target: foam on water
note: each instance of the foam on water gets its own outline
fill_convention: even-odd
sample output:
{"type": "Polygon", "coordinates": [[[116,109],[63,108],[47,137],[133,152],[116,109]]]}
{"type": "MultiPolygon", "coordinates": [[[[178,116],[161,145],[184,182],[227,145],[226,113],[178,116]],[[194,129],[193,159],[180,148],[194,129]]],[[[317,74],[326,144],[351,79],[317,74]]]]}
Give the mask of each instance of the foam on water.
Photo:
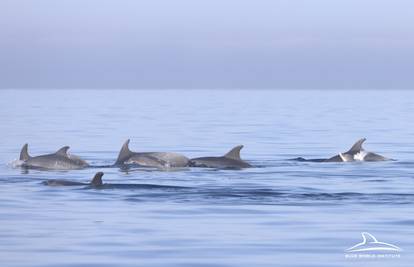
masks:
{"type": "Polygon", "coordinates": [[[14,160],[10,161],[12,162],[7,163],[7,166],[9,166],[13,168],[20,168],[24,163],[24,161],[16,159],[14,160]]]}
{"type": "Polygon", "coordinates": [[[360,152],[355,154],[354,157],[354,159],[360,161],[364,161],[364,159],[367,154],[367,152],[365,151],[360,151],[360,152]]]}

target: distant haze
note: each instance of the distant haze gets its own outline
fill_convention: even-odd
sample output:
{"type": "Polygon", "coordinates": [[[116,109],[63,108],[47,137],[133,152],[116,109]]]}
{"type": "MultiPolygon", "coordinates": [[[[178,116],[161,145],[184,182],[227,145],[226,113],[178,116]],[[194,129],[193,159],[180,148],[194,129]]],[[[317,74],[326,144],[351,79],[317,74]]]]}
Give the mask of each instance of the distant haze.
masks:
{"type": "Polygon", "coordinates": [[[414,2],[397,0],[254,0],[247,1],[239,0],[150,0],[146,1],[132,0],[0,0],[0,88],[254,88],[386,89],[403,88],[414,88],[414,2]]]}

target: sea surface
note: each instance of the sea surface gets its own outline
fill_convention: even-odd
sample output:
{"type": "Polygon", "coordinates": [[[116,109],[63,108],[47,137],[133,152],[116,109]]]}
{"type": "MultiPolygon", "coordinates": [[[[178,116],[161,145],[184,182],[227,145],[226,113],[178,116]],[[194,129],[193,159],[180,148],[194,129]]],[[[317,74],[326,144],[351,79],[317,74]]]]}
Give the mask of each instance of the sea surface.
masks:
{"type": "Polygon", "coordinates": [[[414,93],[409,91],[348,90],[350,91],[218,90],[0,90],[0,266],[63,267],[88,266],[155,266],[221,267],[234,266],[316,266],[414,266],[414,93]],[[162,151],[179,152],[189,157],[222,156],[235,145],[244,144],[241,157],[256,167],[242,170],[222,170],[199,168],[155,169],[104,167],[114,162],[125,139],[131,139],[130,148],[134,151],[162,151]],[[36,155],[51,153],[66,145],[70,146],[69,152],[82,157],[95,167],[81,170],[61,171],[25,170],[16,166],[21,147],[29,143],[29,154],[36,155]],[[324,163],[301,162],[289,160],[296,157],[313,158],[329,157],[348,150],[355,141],[366,136],[365,148],[396,160],[385,162],[324,163]],[[361,232],[369,232],[380,241],[395,245],[402,249],[399,253],[388,253],[382,258],[349,258],[345,250],[362,241],[361,232]],[[96,171],[104,171],[104,183],[128,184],[117,188],[97,189],[83,186],[67,187],[47,187],[41,182],[48,179],[66,179],[88,183],[96,171]]]}

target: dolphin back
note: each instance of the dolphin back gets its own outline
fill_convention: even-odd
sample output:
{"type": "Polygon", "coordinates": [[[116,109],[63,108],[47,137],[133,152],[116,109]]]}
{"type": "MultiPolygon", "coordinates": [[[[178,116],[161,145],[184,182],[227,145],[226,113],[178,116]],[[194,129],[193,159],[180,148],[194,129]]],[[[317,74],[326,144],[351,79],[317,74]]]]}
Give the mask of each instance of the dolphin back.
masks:
{"type": "Polygon", "coordinates": [[[244,145],[239,145],[232,149],[222,157],[206,157],[194,158],[190,160],[190,166],[193,167],[222,168],[223,169],[231,168],[238,169],[251,167],[251,165],[241,159],[240,152],[244,145]]]}
{"type": "Polygon", "coordinates": [[[375,153],[371,152],[370,152],[364,157],[364,161],[385,161],[390,160],[390,159],[375,153]]]}

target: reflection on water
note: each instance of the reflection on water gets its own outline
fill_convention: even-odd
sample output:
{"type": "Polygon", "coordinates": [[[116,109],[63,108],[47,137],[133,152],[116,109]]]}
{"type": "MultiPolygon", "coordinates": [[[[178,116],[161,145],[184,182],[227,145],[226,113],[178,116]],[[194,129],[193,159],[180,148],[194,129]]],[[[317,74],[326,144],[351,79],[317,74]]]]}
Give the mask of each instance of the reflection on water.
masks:
{"type": "Polygon", "coordinates": [[[0,142],[0,256],[3,266],[296,266],[411,266],[413,245],[411,239],[414,196],[412,183],[414,178],[413,137],[413,93],[406,91],[383,92],[371,91],[179,91],[58,91],[0,91],[0,112],[2,135],[0,142]],[[220,156],[236,145],[243,144],[242,158],[257,167],[241,170],[221,170],[201,168],[117,168],[112,166],[124,141],[129,138],[135,151],[165,151],[181,153],[189,157],[220,156]],[[94,167],[81,170],[63,171],[25,170],[14,166],[21,148],[28,141],[33,155],[48,153],[69,144],[73,153],[87,160],[94,167]],[[374,260],[346,259],[343,251],[359,242],[362,231],[403,248],[400,259],[374,260]],[[346,150],[360,137],[367,137],[365,148],[398,161],[347,164],[302,162],[287,160],[294,158],[325,158],[346,150]],[[63,179],[88,183],[96,171],[105,171],[104,186],[49,187],[41,183],[48,179],[63,179]]]}

